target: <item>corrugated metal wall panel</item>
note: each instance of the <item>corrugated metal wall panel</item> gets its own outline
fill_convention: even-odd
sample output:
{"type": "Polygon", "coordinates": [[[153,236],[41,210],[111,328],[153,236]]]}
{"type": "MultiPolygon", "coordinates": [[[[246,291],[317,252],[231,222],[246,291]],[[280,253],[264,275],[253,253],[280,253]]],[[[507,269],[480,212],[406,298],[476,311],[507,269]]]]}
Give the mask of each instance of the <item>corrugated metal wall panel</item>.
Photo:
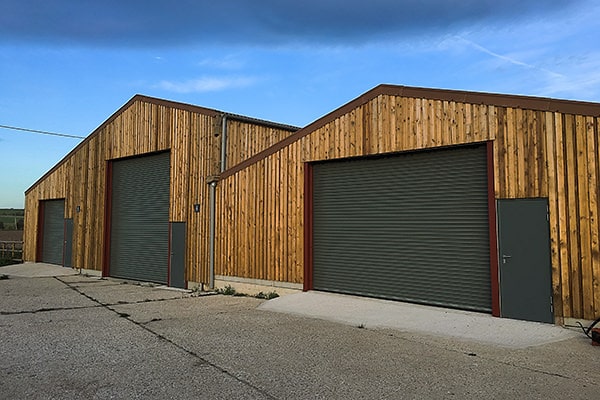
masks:
{"type": "Polygon", "coordinates": [[[48,263],[62,265],[63,263],[64,226],[64,214],[65,202],[63,198],[60,200],[52,200],[44,201],[43,241],[42,250],[42,261],[48,263]]]}
{"type": "Polygon", "coordinates": [[[491,310],[486,152],[485,146],[465,147],[404,154],[374,159],[351,160],[319,163],[314,165],[313,260],[315,289],[364,295],[486,311],[491,310]]]}
{"type": "Polygon", "coordinates": [[[110,276],[129,279],[154,282],[166,284],[168,277],[169,209],[170,153],[161,154],[121,160],[113,162],[111,218],[110,267],[110,276]]]}

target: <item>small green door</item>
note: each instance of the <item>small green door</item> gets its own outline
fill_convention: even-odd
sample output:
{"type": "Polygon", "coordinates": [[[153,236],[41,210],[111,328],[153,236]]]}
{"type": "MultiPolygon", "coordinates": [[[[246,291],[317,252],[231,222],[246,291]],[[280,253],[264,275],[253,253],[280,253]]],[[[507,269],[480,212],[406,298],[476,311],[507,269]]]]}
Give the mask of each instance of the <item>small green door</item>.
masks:
{"type": "Polygon", "coordinates": [[[550,323],[554,322],[552,305],[550,243],[547,199],[541,198],[521,199],[499,200],[497,204],[499,236],[499,258],[501,309],[501,316],[517,319],[550,323]]]}

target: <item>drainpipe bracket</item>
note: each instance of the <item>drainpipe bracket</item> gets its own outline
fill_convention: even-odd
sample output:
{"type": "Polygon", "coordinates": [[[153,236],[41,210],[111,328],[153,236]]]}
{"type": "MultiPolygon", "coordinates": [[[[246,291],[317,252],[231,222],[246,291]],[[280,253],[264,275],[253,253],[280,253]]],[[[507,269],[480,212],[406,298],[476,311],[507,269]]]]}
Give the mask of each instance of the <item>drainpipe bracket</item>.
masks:
{"type": "Polygon", "coordinates": [[[220,176],[218,175],[211,175],[206,177],[206,183],[209,184],[216,183],[220,180],[220,176]]]}

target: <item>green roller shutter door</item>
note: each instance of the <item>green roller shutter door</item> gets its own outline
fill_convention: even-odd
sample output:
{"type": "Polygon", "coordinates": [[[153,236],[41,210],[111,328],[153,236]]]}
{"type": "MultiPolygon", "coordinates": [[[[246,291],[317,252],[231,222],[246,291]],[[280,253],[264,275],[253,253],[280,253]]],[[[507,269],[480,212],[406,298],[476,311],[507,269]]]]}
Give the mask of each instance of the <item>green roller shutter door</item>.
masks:
{"type": "Polygon", "coordinates": [[[168,277],[169,205],[170,163],[169,152],[161,154],[114,161],[112,167],[111,235],[110,246],[110,276],[128,279],[161,283],[166,284],[168,277]]]}
{"type": "Polygon", "coordinates": [[[42,262],[60,265],[64,264],[63,263],[64,225],[64,214],[65,202],[63,198],[60,200],[49,200],[43,202],[43,223],[42,262]]]}
{"type": "Polygon", "coordinates": [[[315,289],[491,312],[486,145],[473,146],[417,152],[372,159],[349,160],[318,163],[313,166],[313,283],[315,289]]]}

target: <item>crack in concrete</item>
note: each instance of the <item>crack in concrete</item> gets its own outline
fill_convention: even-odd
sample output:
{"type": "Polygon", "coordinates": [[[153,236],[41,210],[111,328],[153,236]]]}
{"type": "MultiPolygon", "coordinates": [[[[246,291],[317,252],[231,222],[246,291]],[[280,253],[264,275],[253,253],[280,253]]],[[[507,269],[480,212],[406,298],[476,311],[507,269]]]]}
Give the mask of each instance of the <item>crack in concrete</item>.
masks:
{"type": "Polygon", "coordinates": [[[101,281],[80,281],[66,282],[74,286],[80,285],[85,286],[96,285],[104,287],[118,286],[122,286],[124,284],[120,283],[111,283],[105,280],[101,281]]]}
{"type": "MultiPolygon", "coordinates": [[[[558,373],[546,371],[523,365],[518,365],[514,363],[509,362],[495,359],[488,356],[482,356],[473,352],[456,349],[447,348],[447,347],[432,343],[427,343],[428,346],[432,347],[436,347],[443,350],[456,353],[463,354],[470,357],[475,357],[484,360],[520,369],[526,370],[532,372],[550,376],[559,377],[565,379],[574,380],[581,381],[576,377],[565,375],[558,373]]],[[[388,334],[391,336],[403,340],[415,343],[424,344],[420,341],[412,339],[394,335],[395,334],[388,334]]]]}
{"type": "MultiPolygon", "coordinates": [[[[61,311],[78,310],[85,309],[96,308],[104,306],[111,306],[130,305],[146,303],[178,300],[182,298],[154,299],[149,299],[133,301],[119,301],[115,303],[102,303],[98,300],[86,295],[84,295],[97,304],[89,306],[56,307],[48,308],[43,308],[32,310],[8,311],[0,311],[0,315],[9,315],[30,314],[43,313],[41,312],[61,311]]],[[[55,278],[72,289],[77,291],[80,294],[84,294],[74,287],[56,277],[55,278]]]]}
{"type": "MultiPolygon", "coordinates": [[[[277,398],[267,392],[263,389],[240,377],[213,362],[210,361],[204,358],[199,354],[168,338],[162,334],[151,329],[146,325],[149,321],[145,323],[139,322],[131,318],[129,314],[120,312],[111,307],[122,305],[121,303],[113,304],[105,304],[89,295],[81,291],[77,287],[69,285],[70,284],[56,277],[54,278],[56,279],[81,295],[98,304],[96,307],[103,307],[111,311],[120,317],[125,319],[148,332],[157,338],[166,342],[178,349],[200,361],[201,364],[207,365],[243,384],[253,389],[267,398],[276,400],[277,398]]],[[[147,300],[143,301],[133,302],[126,304],[136,304],[154,301],[155,300],[147,300]]],[[[175,300],[173,299],[164,299],[167,300],[175,300]]]]}
{"type": "Polygon", "coordinates": [[[45,312],[69,310],[77,310],[95,308],[101,307],[98,305],[92,305],[90,306],[83,306],[63,307],[43,308],[32,310],[8,311],[0,311],[0,315],[11,315],[32,314],[41,313],[45,312]]]}

